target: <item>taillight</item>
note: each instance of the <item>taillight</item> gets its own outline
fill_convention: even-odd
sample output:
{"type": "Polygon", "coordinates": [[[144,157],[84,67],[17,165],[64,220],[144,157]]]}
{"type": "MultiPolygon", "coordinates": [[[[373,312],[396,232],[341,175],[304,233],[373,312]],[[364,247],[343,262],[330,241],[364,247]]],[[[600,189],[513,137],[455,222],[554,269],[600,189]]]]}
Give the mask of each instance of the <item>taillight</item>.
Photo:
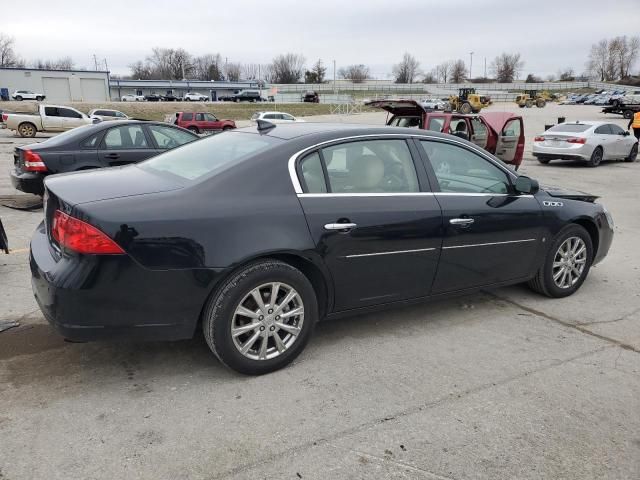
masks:
{"type": "Polygon", "coordinates": [[[60,211],[56,210],[53,220],[51,231],[53,238],[62,246],[82,254],[124,254],[122,248],[105,234],[93,226],[60,211]]]}
{"type": "Polygon", "coordinates": [[[541,136],[537,136],[534,138],[534,142],[541,142],[545,141],[545,137],[541,136]]]}
{"type": "Polygon", "coordinates": [[[36,172],[44,172],[48,171],[48,170],[40,155],[30,150],[23,150],[24,168],[25,171],[36,172]]]}
{"type": "Polygon", "coordinates": [[[586,138],[571,137],[567,139],[566,138],[566,142],[574,144],[585,144],[586,142],[586,138]]]}
{"type": "Polygon", "coordinates": [[[8,114],[3,113],[2,116],[2,122],[6,122],[8,118],[8,114]]]}

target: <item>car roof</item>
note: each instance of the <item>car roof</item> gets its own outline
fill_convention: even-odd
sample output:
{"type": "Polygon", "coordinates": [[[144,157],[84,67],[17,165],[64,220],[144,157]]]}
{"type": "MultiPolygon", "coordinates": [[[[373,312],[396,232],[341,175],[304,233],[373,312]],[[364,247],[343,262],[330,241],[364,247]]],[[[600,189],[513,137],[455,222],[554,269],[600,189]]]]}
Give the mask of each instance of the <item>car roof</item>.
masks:
{"type": "Polygon", "coordinates": [[[266,114],[283,114],[292,115],[286,112],[276,111],[263,111],[261,112],[255,112],[263,115],[266,114]]]}
{"type": "Polygon", "coordinates": [[[318,134],[332,134],[337,139],[344,137],[360,135],[387,135],[391,133],[407,135],[415,135],[429,137],[447,137],[447,135],[437,132],[412,128],[392,127],[376,125],[333,123],[324,123],[302,122],[304,123],[280,124],[274,125],[274,127],[267,130],[259,130],[257,125],[234,130],[235,132],[254,133],[268,136],[285,140],[290,140],[296,138],[318,134]]]}

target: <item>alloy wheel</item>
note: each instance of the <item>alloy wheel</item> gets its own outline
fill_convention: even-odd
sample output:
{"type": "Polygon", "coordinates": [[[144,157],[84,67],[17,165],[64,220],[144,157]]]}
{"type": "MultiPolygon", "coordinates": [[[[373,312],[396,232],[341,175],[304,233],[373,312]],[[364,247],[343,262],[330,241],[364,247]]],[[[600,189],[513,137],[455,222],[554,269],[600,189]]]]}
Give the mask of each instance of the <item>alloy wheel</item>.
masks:
{"type": "Polygon", "coordinates": [[[552,269],[553,281],[560,288],[564,289],[569,288],[576,284],[582,276],[587,260],[587,248],[585,243],[581,238],[573,236],[566,239],[559,247],[555,255],[552,269]]]}
{"type": "Polygon", "coordinates": [[[235,346],[242,355],[253,360],[267,360],[277,357],[289,349],[296,341],[301,331],[304,320],[304,305],[301,297],[297,291],[289,285],[279,282],[272,282],[258,286],[245,295],[236,308],[231,324],[231,335],[235,346]]]}

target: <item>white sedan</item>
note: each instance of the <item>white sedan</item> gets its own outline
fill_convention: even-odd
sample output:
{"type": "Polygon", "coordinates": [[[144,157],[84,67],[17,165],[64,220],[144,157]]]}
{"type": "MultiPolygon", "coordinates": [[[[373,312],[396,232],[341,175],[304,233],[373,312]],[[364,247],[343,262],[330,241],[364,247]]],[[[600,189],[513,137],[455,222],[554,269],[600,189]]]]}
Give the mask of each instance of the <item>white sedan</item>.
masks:
{"type": "Polygon", "coordinates": [[[127,120],[131,118],[125,114],[117,110],[107,109],[94,109],[88,112],[88,116],[91,118],[96,118],[103,121],[112,120],[127,120]]]}
{"type": "Polygon", "coordinates": [[[447,106],[447,102],[440,99],[432,98],[428,98],[426,99],[421,99],[420,103],[422,107],[428,109],[441,110],[445,110],[447,106]]]}
{"type": "Polygon", "coordinates": [[[283,123],[287,123],[304,122],[304,120],[297,118],[290,114],[284,112],[268,111],[266,112],[256,112],[251,118],[251,123],[257,123],[257,120],[264,120],[274,124],[283,123]]]}
{"type": "Polygon", "coordinates": [[[128,94],[126,94],[121,97],[121,101],[124,102],[140,101],[144,101],[144,96],[142,95],[128,94]]]}
{"type": "Polygon", "coordinates": [[[555,159],[586,161],[587,165],[591,167],[596,167],[604,160],[622,160],[630,162],[635,161],[638,153],[638,143],[636,139],[616,124],[592,121],[583,121],[581,122],[563,123],[554,126],[534,138],[533,153],[540,163],[546,164],[555,159]]]}

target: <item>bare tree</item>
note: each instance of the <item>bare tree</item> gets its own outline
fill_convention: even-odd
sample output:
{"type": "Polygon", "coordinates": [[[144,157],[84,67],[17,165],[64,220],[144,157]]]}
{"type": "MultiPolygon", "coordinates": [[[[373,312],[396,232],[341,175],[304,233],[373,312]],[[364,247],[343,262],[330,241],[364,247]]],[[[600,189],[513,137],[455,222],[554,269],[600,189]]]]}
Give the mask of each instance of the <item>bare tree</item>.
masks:
{"type": "Polygon", "coordinates": [[[137,61],[129,65],[130,70],[131,72],[130,77],[134,79],[145,80],[152,79],[153,75],[150,67],[148,64],[141,61],[137,61]]]}
{"type": "Polygon", "coordinates": [[[338,70],[338,77],[349,80],[355,83],[362,83],[369,78],[369,68],[363,64],[356,64],[343,67],[338,70]]]}
{"type": "Polygon", "coordinates": [[[75,64],[71,57],[65,57],[55,60],[45,60],[37,59],[29,63],[33,68],[49,70],[70,70],[74,68],[75,64]]]}
{"type": "Polygon", "coordinates": [[[433,84],[438,83],[438,80],[436,71],[435,69],[423,75],[422,83],[429,84],[433,84]]]}
{"type": "Polygon", "coordinates": [[[238,62],[227,62],[224,67],[224,76],[227,81],[239,81],[242,73],[242,65],[238,62]]]}
{"type": "Polygon", "coordinates": [[[14,38],[1,33],[0,34],[0,67],[16,67],[20,60],[15,53],[14,48],[14,38]]]}
{"type": "Polygon", "coordinates": [[[256,63],[251,63],[247,64],[242,64],[242,73],[241,75],[243,79],[248,80],[259,80],[261,75],[261,66],[256,63]]]}
{"type": "Polygon", "coordinates": [[[326,68],[320,58],[313,66],[311,70],[307,70],[305,73],[305,83],[323,83],[325,79],[326,68]]]}
{"type": "Polygon", "coordinates": [[[609,44],[608,40],[604,39],[593,45],[592,45],[587,64],[587,69],[590,73],[591,76],[603,81],[607,80],[607,66],[609,62],[609,44]]]}
{"type": "Polygon", "coordinates": [[[491,65],[491,70],[499,83],[510,83],[514,81],[524,66],[524,64],[519,53],[511,54],[503,53],[494,59],[491,65]]]}
{"type": "Polygon", "coordinates": [[[436,66],[436,75],[438,79],[442,81],[442,83],[448,83],[452,67],[452,62],[444,62],[436,66]]]}
{"type": "Polygon", "coordinates": [[[450,75],[452,83],[461,83],[465,80],[467,72],[466,67],[464,61],[459,59],[451,63],[451,71],[450,75]]]}
{"type": "Polygon", "coordinates": [[[193,70],[192,56],[186,50],[182,49],[162,48],[156,47],[152,49],[152,54],[146,58],[146,62],[149,66],[153,76],[156,78],[171,79],[176,80],[188,78],[191,74],[193,70]]]}
{"type": "Polygon", "coordinates": [[[272,82],[284,84],[297,83],[303,78],[305,59],[303,55],[291,53],[282,54],[274,58],[272,62],[272,82]]]}
{"type": "Polygon", "coordinates": [[[542,79],[534,74],[533,73],[529,73],[526,78],[525,81],[525,83],[538,83],[542,82],[542,79]]]}
{"type": "Polygon", "coordinates": [[[192,62],[193,68],[193,74],[196,79],[205,81],[210,80],[217,81],[222,80],[223,76],[222,67],[222,59],[220,53],[214,54],[207,54],[194,58],[192,62]]]}
{"type": "Polygon", "coordinates": [[[559,81],[574,81],[575,79],[575,73],[573,69],[574,68],[568,67],[564,69],[563,69],[558,72],[558,75],[559,81]]]}
{"type": "Polygon", "coordinates": [[[393,73],[396,83],[406,83],[411,84],[421,72],[420,69],[420,63],[416,58],[407,52],[405,52],[400,62],[393,66],[393,73]]]}

